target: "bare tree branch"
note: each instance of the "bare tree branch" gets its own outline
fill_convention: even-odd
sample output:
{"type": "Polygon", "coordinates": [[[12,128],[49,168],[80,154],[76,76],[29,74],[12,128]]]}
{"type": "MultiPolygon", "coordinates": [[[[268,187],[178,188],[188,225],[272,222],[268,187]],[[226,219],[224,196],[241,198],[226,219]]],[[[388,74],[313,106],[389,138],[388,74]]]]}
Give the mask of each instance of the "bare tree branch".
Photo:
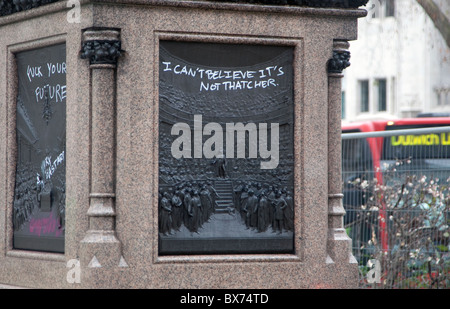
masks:
{"type": "Polygon", "coordinates": [[[432,20],[435,26],[439,31],[442,35],[447,44],[450,48],[450,21],[437,5],[435,3],[433,0],[416,0],[420,4],[427,14],[432,20]]]}

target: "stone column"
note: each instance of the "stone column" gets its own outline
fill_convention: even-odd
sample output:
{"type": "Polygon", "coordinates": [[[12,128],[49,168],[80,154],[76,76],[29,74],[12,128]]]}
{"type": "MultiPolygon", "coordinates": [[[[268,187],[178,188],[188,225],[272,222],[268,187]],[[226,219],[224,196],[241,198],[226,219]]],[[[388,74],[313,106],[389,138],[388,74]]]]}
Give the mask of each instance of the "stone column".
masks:
{"type": "Polygon", "coordinates": [[[98,267],[117,266],[121,260],[121,244],[116,235],[115,228],[115,158],[116,138],[115,134],[116,128],[116,64],[121,52],[120,33],[118,29],[106,28],[89,28],[84,31],[81,55],[81,59],[89,59],[91,86],[91,173],[90,204],[87,213],[89,220],[89,228],[81,244],[81,252],[82,264],[91,267],[98,267]]]}
{"type": "Polygon", "coordinates": [[[333,46],[333,58],[329,60],[328,65],[328,150],[328,170],[329,176],[328,181],[328,241],[327,245],[328,257],[328,262],[355,261],[351,252],[351,240],[346,233],[343,222],[343,218],[345,214],[345,210],[343,206],[341,159],[341,83],[343,75],[343,70],[349,66],[350,52],[348,51],[349,43],[343,40],[335,40],[333,46]]]}

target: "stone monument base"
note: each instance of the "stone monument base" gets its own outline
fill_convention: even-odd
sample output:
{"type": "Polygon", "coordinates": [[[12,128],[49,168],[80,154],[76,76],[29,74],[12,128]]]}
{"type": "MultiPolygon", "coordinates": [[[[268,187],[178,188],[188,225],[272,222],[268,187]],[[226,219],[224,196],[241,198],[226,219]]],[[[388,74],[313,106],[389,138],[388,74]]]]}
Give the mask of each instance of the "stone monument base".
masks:
{"type": "MultiPolygon", "coordinates": [[[[366,11],[357,7],[368,1],[319,1],[288,1],[286,5],[221,1],[129,0],[82,1],[70,9],[65,1],[36,2],[37,8],[16,7],[11,1],[2,1],[0,10],[0,165],[0,285],[40,288],[277,289],[318,288],[356,288],[358,284],[358,266],[351,253],[351,242],[343,230],[340,161],[340,96],[342,72],[349,64],[348,42],[357,39],[357,19],[366,15],[366,11]],[[27,118],[17,97],[23,89],[30,93],[46,85],[31,84],[15,58],[28,50],[39,52],[43,48],[65,43],[66,82],[64,95],[66,122],[64,136],[58,136],[58,142],[65,145],[64,166],[50,154],[55,147],[44,147],[37,155],[52,157],[42,166],[58,171],[65,181],[54,186],[43,210],[58,210],[64,247],[59,250],[26,249],[14,247],[22,195],[15,190],[17,166],[28,158],[35,140],[44,141],[46,137],[36,129],[38,122],[43,131],[58,105],[44,90],[40,102],[32,94],[25,97],[37,108],[32,122],[21,131],[17,122],[27,118]],[[254,178],[265,186],[276,181],[281,195],[272,201],[273,209],[285,210],[284,198],[292,191],[293,204],[290,229],[257,231],[242,221],[228,188],[216,186],[222,197],[196,233],[185,228],[161,230],[162,206],[175,206],[160,194],[167,188],[172,198],[181,173],[184,179],[200,176],[204,179],[220,176],[245,181],[254,178]],[[237,123],[246,119],[259,125],[278,123],[281,149],[278,163],[273,152],[276,173],[253,173],[261,167],[243,159],[231,167],[208,165],[194,161],[177,161],[166,148],[177,136],[170,134],[173,120],[192,126],[191,119],[177,121],[185,115],[193,115],[197,108],[215,119],[203,117],[203,128],[208,123],[237,123]],[[174,81],[183,67],[169,67],[162,46],[177,60],[220,67],[215,61],[220,53],[225,61],[233,53],[233,61],[222,65],[246,73],[246,95],[229,106],[225,91],[242,91],[237,84],[226,84],[226,75],[211,75],[209,85],[174,81]],[[221,110],[229,115],[214,115],[206,90],[211,96],[217,87],[221,110]],[[271,73],[258,89],[250,89],[250,79],[271,73]],[[198,55],[192,45],[216,48],[214,53],[198,55]],[[267,55],[253,54],[257,46],[267,47],[267,55]],[[27,144],[18,142],[17,136],[25,136],[27,144]],[[282,57],[269,57],[275,49],[282,57]],[[259,112],[253,114],[235,113],[248,110],[259,112]],[[174,112],[169,108],[187,103],[174,112]],[[266,62],[266,72],[257,66],[266,62]],[[190,48],[178,50],[181,43],[190,48]]],[[[22,192],[28,192],[47,180],[42,176],[36,184],[36,174],[42,173],[40,166],[30,170],[33,186],[22,192]]],[[[271,162],[257,153],[258,163],[271,162]]],[[[58,129],[48,134],[56,136],[64,130],[58,129]]],[[[244,80],[237,72],[233,82],[244,80]]]]}

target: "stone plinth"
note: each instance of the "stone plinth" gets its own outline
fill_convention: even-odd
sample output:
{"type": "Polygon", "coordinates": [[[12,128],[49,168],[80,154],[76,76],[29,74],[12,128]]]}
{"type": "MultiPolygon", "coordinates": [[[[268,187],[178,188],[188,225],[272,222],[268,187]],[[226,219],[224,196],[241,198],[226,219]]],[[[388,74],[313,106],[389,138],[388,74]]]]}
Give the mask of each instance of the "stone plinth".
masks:
{"type": "Polygon", "coordinates": [[[314,0],[299,6],[294,2],[284,5],[198,1],[152,0],[104,0],[98,1],[81,1],[80,22],[68,23],[66,1],[57,2],[0,17],[0,136],[3,141],[0,148],[0,283],[13,286],[49,288],[352,288],[358,285],[358,267],[350,251],[351,246],[342,224],[343,215],[340,166],[340,80],[342,71],[348,64],[348,42],[357,39],[357,18],[365,16],[366,11],[357,7],[366,1],[328,1],[322,8],[314,0]],[[158,164],[159,112],[159,48],[161,40],[248,45],[290,46],[293,50],[294,146],[294,204],[293,253],[159,255],[158,164]],[[15,125],[17,93],[17,73],[14,54],[59,43],[66,43],[67,93],[65,220],[65,253],[40,252],[14,249],[12,224],[17,146],[15,125]],[[79,265],[80,281],[67,279],[74,265],[79,265]]]}

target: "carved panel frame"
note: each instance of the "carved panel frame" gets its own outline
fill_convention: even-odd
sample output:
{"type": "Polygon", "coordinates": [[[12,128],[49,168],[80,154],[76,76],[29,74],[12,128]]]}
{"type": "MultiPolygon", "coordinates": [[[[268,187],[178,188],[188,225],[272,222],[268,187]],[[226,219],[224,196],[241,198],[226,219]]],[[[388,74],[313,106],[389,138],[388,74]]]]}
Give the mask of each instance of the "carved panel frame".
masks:
{"type": "Polygon", "coordinates": [[[53,37],[42,38],[38,40],[14,44],[7,47],[7,65],[6,72],[9,77],[7,86],[6,101],[7,117],[6,115],[7,129],[7,133],[5,142],[6,146],[6,180],[5,178],[7,196],[6,197],[6,224],[5,228],[6,242],[6,255],[10,257],[16,257],[54,261],[65,261],[65,253],[42,252],[17,249],[13,249],[13,209],[17,154],[16,127],[16,110],[18,90],[18,75],[15,54],[22,52],[50,46],[60,44],[66,43],[66,34],[51,36],[53,37]]]}
{"type": "Polygon", "coordinates": [[[294,180],[294,250],[294,254],[245,254],[227,255],[223,254],[211,255],[189,255],[188,259],[182,255],[168,255],[160,256],[158,248],[158,223],[159,219],[158,204],[159,175],[155,172],[152,176],[154,202],[150,205],[153,216],[153,263],[182,263],[223,262],[239,262],[246,261],[250,262],[261,261],[271,262],[276,261],[284,261],[301,262],[303,258],[302,237],[303,233],[302,229],[303,197],[299,189],[302,185],[303,179],[301,171],[302,161],[302,153],[301,137],[303,132],[301,118],[303,111],[303,74],[304,44],[302,38],[280,37],[215,35],[207,33],[199,34],[176,32],[163,32],[155,31],[154,36],[153,65],[154,85],[154,99],[153,106],[154,110],[152,122],[156,125],[153,131],[154,146],[152,153],[153,171],[159,171],[159,151],[158,147],[159,131],[159,108],[159,41],[164,40],[194,42],[265,45],[294,47],[294,55],[293,67],[294,75],[294,180]]]}

